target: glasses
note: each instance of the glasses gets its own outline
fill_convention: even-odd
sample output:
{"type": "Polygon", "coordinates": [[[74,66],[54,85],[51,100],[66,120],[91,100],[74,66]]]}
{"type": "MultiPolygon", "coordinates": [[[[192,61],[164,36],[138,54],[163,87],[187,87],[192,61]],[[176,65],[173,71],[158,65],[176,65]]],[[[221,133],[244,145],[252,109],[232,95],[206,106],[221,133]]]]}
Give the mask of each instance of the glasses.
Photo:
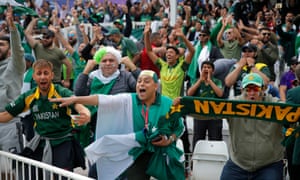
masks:
{"type": "Polygon", "coordinates": [[[42,36],[43,39],[50,39],[52,37],[48,36],[42,36]]]}
{"type": "Polygon", "coordinates": [[[74,34],[68,34],[68,37],[74,37],[76,35],[74,34]]]}
{"type": "Polygon", "coordinates": [[[270,36],[272,34],[270,33],[262,33],[263,36],[270,36]]]}
{"type": "Polygon", "coordinates": [[[245,50],[242,52],[247,53],[251,53],[255,51],[250,50],[245,50]]]}
{"type": "Polygon", "coordinates": [[[250,86],[245,88],[246,92],[251,92],[252,91],[257,92],[261,91],[261,87],[255,86],[250,86]]]}
{"type": "Polygon", "coordinates": [[[199,37],[203,36],[202,37],[208,36],[205,34],[199,34],[199,37]]]}

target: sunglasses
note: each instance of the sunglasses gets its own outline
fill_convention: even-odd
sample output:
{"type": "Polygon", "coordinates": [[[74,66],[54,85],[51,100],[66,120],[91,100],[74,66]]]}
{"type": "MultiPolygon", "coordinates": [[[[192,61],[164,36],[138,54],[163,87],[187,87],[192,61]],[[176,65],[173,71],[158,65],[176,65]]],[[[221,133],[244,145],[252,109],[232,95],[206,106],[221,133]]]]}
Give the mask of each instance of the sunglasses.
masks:
{"type": "Polygon", "coordinates": [[[270,36],[272,34],[270,33],[262,33],[263,36],[270,36]]]}
{"type": "Polygon", "coordinates": [[[76,35],[74,34],[68,34],[68,37],[74,37],[76,35]]]}
{"type": "Polygon", "coordinates": [[[251,92],[252,91],[257,92],[261,91],[261,87],[255,86],[250,86],[245,88],[246,92],[251,92]]]}
{"type": "Polygon", "coordinates": [[[249,50],[243,50],[244,53],[251,53],[255,51],[249,50]]]}
{"type": "Polygon", "coordinates": [[[52,37],[48,36],[42,36],[42,39],[50,39],[52,37]]]}
{"type": "Polygon", "coordinates": [[[204,34],[199,34],[199,37],[203,36],[204,37],[208,35],[204,34]]]}

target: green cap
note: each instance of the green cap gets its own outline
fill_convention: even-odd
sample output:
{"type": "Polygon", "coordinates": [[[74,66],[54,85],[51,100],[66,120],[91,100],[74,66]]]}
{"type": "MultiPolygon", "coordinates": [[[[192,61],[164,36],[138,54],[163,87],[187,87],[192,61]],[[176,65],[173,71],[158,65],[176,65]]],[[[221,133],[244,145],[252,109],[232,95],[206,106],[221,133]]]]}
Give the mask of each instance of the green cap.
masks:
{"type": "Polygon", "coordinates": [[[251,84],[261,87],[262,87],[264,83],[262,78],[259,74],[255,73],[249,73],[251,74],[247,74],[242,80],[242,88],[244,88],[251,84]]]}
{"type": "Polygon", "coordinates": [[[144,75],[152,77],[152,78],[156,84],[157,82],[158,84],[158,77],[156,73],[154,71],[150,70],[144,70],[140,72],[139,76],[143,76],[144,75]]]}
{"type": "Polygon", "coordinates": [[[114,24],[118,24],[123,25],[123,20],[120,19],[116,19],[114,22],[114,24]]]}
{"type": "Polygon", "coordinates": [[[117,28],[108,28],[108,31],[105,35],[107,36],[115,34],[120,34],[120,30],[117,28]]]}

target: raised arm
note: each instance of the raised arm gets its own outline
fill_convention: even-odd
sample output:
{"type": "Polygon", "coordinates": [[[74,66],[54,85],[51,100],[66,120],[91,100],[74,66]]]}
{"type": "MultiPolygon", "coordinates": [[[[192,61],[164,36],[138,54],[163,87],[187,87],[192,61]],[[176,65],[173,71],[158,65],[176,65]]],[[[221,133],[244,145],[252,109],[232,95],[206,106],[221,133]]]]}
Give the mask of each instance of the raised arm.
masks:
{"type": "Polygon", "coordinates": [[[123,5],[122,8],[122,10],[125,15],[126,23],[125,28],[123,32],[124,36],[126,37],[130,37],[132,30],[133,26],[132,25],[132,21],[130,16],[129,11],[128,5],[123,5]]]}
{"type": "Polygon", "coordinates": [[[78,44],[84,43],[87,44],[88,42],[89,41],[87,36],[84,31],[84,24],[80,25],[80,23],[78,19],[78,14],[77,9],[76,11],[73,7],[71,11],[72,12],[73,20],[73,22],[72,22],[75,27],[76,34],[77,36],[78,44]]]}
{"type": "Polygon", "coordinates": [[[236,68],[229,73],[228,74],[225,79],[225,84],[227,87],[231,87],[237,80],[241,72],[243,67],[247,64],[246,58],[242,58],[234,65],[235,67],[236,68]]]}
{"type": "MultiPolygon", "coordinates": [[[[21,41],[19,33],[13,19],[13,10],[11,6],[9,6],[6,13],[6,21],[9,29],[10,35],[10,40],[11,54],[13,61],[11,62],[13,65],[15,73],[19,75],[19,76],[23,76],[23,75],[25,71],[24,51],[24,50],[21,44],[21,41]]],[[[16,87],[14,88],[19,88],[17,87],[16,87]]]]}
{"type": "Polygon", "coordinates": [[[144,32],[144,41],[147,54],[154,64],[155,62],[156,64],[156,62],[158,58],[158,56],[153,52],[150,40],[151,27],[151,23],[149,20],[147,23],[146,21],[144,32]]]}
{"type": "Polygon", "coordinates": [[[186,37],[183,33],[181,28],[179,29],[180,28],[176,29],[176,33],[175,31],[176,36],[180,37],[183,41],[188,49],[188,53],[185,58],[186,63],[189,64],[190,64],[193,56],[195,52],[195,49],[193,45],[186,37]]]}
{"type": "Polygon", "coordinates": [[[93,105],[98,105],[98,96],[96,95],[91,95],[89,96],[75,96],[63,98],[50,98],[49,101],[52,102],[60,102],[62,103],[58,106],[63,107],[68,106],[72,104],[76,104],[93,105]]]}
{"type": "Polygon", "coordinates": [[[27,27],[24,32],[25,34],[26,39],[31,48],[33,48],[38,41],[33,38],[33,29],[36,24],[38,20],[38,18],[33,18],[27,27]]]}
{"type": "Polygon", "coordinates": [[[227,25],[227,19],[223,17],[222,20],[222,26],[217,36],[217,41],[218,47],[221,47],[219,48],[223,47],[224,44],[222,38],[224,31],[227,25]]]}
{"type": "Polygon", "coordinates": [[[60,31],[60,27],[56,26],[56,27],[51,26],[47,27],[50,28],[48,29],[54,32],[56,37],[63,46],[63,47],[67,49],[68,53],[69,52],[72,56],[75,50],[74,49],[64,37],[62,33],[60,31]]]}

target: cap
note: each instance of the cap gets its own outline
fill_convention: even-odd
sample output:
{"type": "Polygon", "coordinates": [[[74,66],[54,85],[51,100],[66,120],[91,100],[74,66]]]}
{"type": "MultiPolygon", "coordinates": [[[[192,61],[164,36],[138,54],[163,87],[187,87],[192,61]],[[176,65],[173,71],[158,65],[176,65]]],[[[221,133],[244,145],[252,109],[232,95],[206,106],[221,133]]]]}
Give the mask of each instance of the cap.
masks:
{"type": "Polygon", "coordinates": [[[262,78],[259,74],[255,73],[249,73],[251,74],[247,74],[242,80],[242,88],[244,88],[248,86],[250,84],[256,85],[257,86],[262,87],[264,83],[262,78]]]}
{"type": "Polygon", "coordinates": [[[293,56],[290,61],[290,65],[299,64],[298,60],[296,56],[293,56]]]}
{"type": "Polygon", "coordinates": [[[123,20],[120,19],[116,19],[114,22],[114,24],[118,24],[123,25],[123,20]]]}
{"type": "MultiPolygon", "coordinates": [[[[205,34],[210,35],[210,32],[208,28],[204,26],[203,25],[200,31],[200,32],[205,34]]],[[[201,22],[201,24],[202,24],[202,23],[201,22]]]]}
{"type": "MultiPolygon", "coordinates": [[[[202,25],[205,25],[205,21],[199,18],[198,19],[197,17],[196,22],[198,22],[202,25]]],[[[210,33],[209,30],[208,32],[210,33]]],[[[206,31],[206,33],[207,33],[207,32],[206,31]]]]}
{"type": "Polygon", "coordinates": [[[152,77],[152,78],[156,84],[157,82],[158,84],[158,77],[156,73],[154,71],[150,70],[144,70],[140,72],[139,77],[144,75],[152,77]]]}
{"type": "Polygon", "coordinates": [[[170,44],[166,46],[166,48],[167,50],[171,48],[172,49],[177,53],[175,54],[179,54],[179,50],[176,46],[172,45],[170,45],[170,44]]]}
{"type": "Polygon", "coordinates": [[[94,56],[93,57],[94,60],[98,63],[100,63],[102,59],[105,55],[109,53],[114,55],[116,58],[119,64],[121,61],[121,52],[113,47],[111,46],[105,46],[107,47],[102,47],[98,50],[96,52],[94,56]]]}
{"type": "Polygon", "coordinates": [[[35,58],[33,57],[34,56],[29,53],[25,53],[24,56],[24,58],[25,60],[33,63],[35,60],[35,58]]]}
{"type": "Polygon", "coordinates": [[[252,50],[250,51],[256,52],[257,50],[257,49],[256,45],[252,44],[248,42],[247,44],[246,42],[246,44],[242,46],[242,50],[243,52],[247,49],[252,50]]]}
{"type": "Polygon", "coordinates": [[[42,34],[44,35],[42,36],[50,37],[54,37],[55,36],[54,32],[48,29],[45,29],[42,34]]]}
{"type": "Polygon", "coordinates": [[[107,36],[109,36],[115,34],[120,34],[120,30],[117,28],[109,28],[107,33],[104,34],[107,36]]]}

